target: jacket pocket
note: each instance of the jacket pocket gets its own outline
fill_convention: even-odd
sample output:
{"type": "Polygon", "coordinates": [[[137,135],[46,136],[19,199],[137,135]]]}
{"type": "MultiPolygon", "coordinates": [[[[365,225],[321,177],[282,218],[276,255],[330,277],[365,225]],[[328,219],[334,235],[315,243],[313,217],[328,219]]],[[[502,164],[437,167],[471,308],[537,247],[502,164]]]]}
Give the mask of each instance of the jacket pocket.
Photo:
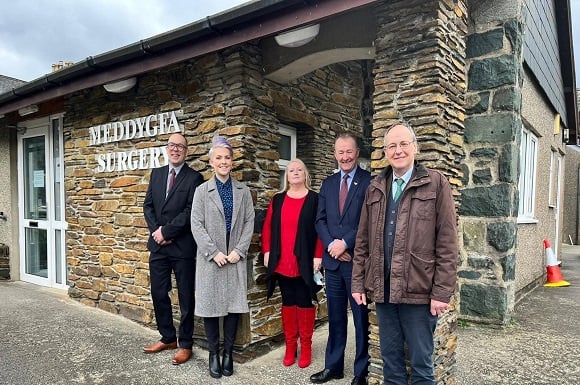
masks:
{"type": "Polygon", "coordinates": [[[424,220],[433,219],[435,215],[436,197],[436,192],[430,191],[420,192],[415,193],[412,197],[411,208],[411,216],[417,219],[424,220]]]}
{"type": "Polygon", "coordinates": [[[407,280],[407,292],[418,294],[428,294],[431,292],[433,279],[435,262],[434,255],[430,253],[428,254],[420,254],[411,252],[407,280]]]}

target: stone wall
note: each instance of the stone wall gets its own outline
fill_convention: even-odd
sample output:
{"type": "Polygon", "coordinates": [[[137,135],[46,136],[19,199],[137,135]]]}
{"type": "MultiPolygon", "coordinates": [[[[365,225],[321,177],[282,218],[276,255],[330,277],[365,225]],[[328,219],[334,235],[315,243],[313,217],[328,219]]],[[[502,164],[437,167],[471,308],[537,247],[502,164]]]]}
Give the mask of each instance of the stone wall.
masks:
{"type": "MultiPolygon", "coordinates": [[[[463,144],[464,96],[466,84],[465,71],[465,45],[463,37],[467,31],[465,2],[459,1],[445,1],[414,0],[382,2],[376,9],[378,30],[376,44],[376,61],[374,71],[374,110],[372,167],[374,171],[379,171],[387,165],[382,150],[385,129],[402,117],[415,128],[420,149],[417,159],[429,167],[437,169],[446,174],[455,190],[455,195],[459,198],[459,189],[462,185],[462,173],[461,164],[464,158],[463,144]]],[[[436,330],[434,359],[436,367],[436,379],[438,384],[455,384],[453,369],[455,358],[457,318],[454,298],[450,311],[440,319],[436,330]]],[[[371,318],[371,360],[369,384],[382,384],[382,363],[379,352],[376,316],[373,311],[371,318]]]]}
{"type": "Polygon", "coordinates": [[[516,222],[518,211],[518,178],[519,142],[521,131],[521,106],[523,25],[520,8],[513,2],[498,1],[490,2],[484,7],[474,3],[470,8],[471,23],[466,49],[468,68],[468,88],[466,96],[465,143],[466,158],[463,165],[464,185],[460,212],[463,222],[463,236],[465,256],[461,261],[459,276],[461,301],[460,310],[463,318],[485,322],[504,324],[509,320],[514,306],[514,295],[516,232],[516,222]]]}
{"type": "MultiPolygon", "coordinates": [[[[278,124],[282,122],[297,127],[300,145],[298,156],[305,160],[314,178],[315,188],[335,167],[332,148],[335,133],[342,130],[361,131],[361,101],[363,76],[360,63],[352,62],[333,65],[316,71],[284,86],[264,80],[261,72],[260,52],[256,46],[250,44],[213,54],[140,77],[135,88],[123,94],[109,94],[99,87],[77,93],[66,99],[65,132],[65,150],[67,210],[67,257],[69,270],[70,296],[87,305],[97,307],[154,327],[154,317],[149,292],[148,252],[146,248],[147,228],[141,211],[150,172],[141,170],[95,174],[95,157],[98,152],[123,151],[163,146],[168,136],[105,144],[99,147],[89,146],[89,126],[177,110],[179,122],[188,140],[190,153],[188,163],[209,178],[211,174],[207,154],[212,137],[216,132],[228,137],[234,147],[234,176],[248,185],[252,191],[258,215],[248,263],[248,300],[252,311],[242,319],[237,341],[238,348],[265,344],[281,333],[279,311],[281,304],[278,294],[266,303],[265,272],[259,252],[259,233],[264,212],[273,193],[279,189],[277,158],[278,124]]],[[[325,317],[325,306],[320,306],[319,316],[325,317]]],[[[175,288],[171,294],[175,305],[177,300],[175,288]]],[[[248,356],[259,353],[246,348],[248,356]]],[[[203,328],[197,327],[196,334],[203,335],[203,328]]],[[[179,309],[174,306],[176,320],[179,309]]]]}

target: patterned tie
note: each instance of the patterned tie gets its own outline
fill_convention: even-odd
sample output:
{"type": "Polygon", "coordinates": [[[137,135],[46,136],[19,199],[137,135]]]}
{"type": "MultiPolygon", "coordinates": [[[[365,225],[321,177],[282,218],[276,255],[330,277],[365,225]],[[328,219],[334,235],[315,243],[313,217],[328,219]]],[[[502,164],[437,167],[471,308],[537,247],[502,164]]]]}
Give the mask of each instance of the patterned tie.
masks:
{"type": "Polygon", "coordinates": [[[170,172],[171,176],[170,176],[167,190],[167,194],[165,195],[168,195],[172,188],[175,182],[176,174],[175,170],[173,167],[170,172]]]}
{"type": "Polygon", "coordinates": [[[348,185],[347,181],[350,175],[346,174],[343,176],[343,180],[341,184],[339,196],[339,212],[342,216],[343,209],[347,198],[348,192],[348,185]]]}
{"type": "Polygon", "coordinates": [[[402,186],[404,182],[404,180],[400,178],[399,178],[395,180],[395,181],[397,185],[397,189],[395,193],[394,200],[396,203],[402,194],[403,190],[402,186]]]}

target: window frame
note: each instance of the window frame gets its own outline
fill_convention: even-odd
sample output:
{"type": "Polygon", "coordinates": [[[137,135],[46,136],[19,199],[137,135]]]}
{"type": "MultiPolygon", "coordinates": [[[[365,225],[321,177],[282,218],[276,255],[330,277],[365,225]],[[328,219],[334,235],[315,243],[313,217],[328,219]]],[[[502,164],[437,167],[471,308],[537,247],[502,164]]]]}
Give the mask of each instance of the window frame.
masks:
{"type": "Polygon", "coordinates": [[[275,162],[279,165],[280,185],[282,188],[284,185],[284,175],[287,167],[291,160],[296,158],[297,146],[297,132],[296,128],[283,124],[279,124],[278,131],[280,136],[286,136],[290,138],[290,159],[283,159],[280,154],[280,159],[275,162]]]}
{"type": "Polygon", "coordinates": [[[529,129],[522,125],[522,131],[520,147],[520,172],[518,186],[519,196],[518,219],[518,223],[537,223],[538,221],[535,217],[536,177],[537,172],[538,144],[539,139],[537,135],[529,129]]]}

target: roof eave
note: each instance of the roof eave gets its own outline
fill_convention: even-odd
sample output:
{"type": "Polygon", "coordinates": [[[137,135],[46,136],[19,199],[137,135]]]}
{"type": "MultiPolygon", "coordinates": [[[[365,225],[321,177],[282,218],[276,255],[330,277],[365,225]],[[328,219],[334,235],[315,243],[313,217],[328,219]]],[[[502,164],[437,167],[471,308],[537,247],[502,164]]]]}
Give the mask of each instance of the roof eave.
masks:
{"type": "Polygon", "coordinates": [[[372,3],[378,0],[262,0],[249,3],[214,15],[187,25],[96,56],[91,56],[80,62],[53,73],[48,74],[0,95],[0,115],[12,112],[27,105],[39,103],[77,91],[137,75],[232,46],[273,34],[372,3]]]}

